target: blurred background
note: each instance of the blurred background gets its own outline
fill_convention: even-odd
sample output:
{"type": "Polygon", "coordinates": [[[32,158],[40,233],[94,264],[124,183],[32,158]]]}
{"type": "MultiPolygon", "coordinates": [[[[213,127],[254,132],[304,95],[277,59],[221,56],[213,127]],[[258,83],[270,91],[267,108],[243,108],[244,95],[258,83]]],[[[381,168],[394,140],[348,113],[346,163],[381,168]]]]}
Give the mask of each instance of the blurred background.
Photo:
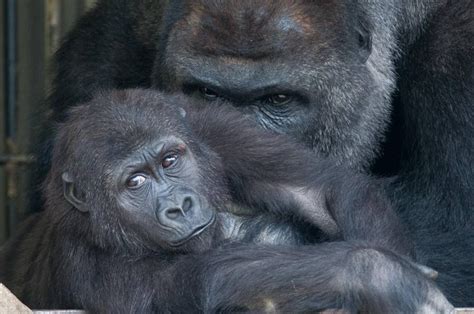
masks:
{"type": "Polygon", "coordinates": [[[1,0],[0,13],[0,172],[0,246],[15,229],[17,225],[30,211],[28,207],[28,194],[31,186],[29,182],[31,173],[35,166],[35,162],[33,154],[34,146],[39,140],[38,136],[41,125],[41,121],[48,109],[45,100],[49,92],[52,72],[51,60],[52,56],[60,44],[63,37],[83,13],[94,4],[94,0],[1,0]]]}

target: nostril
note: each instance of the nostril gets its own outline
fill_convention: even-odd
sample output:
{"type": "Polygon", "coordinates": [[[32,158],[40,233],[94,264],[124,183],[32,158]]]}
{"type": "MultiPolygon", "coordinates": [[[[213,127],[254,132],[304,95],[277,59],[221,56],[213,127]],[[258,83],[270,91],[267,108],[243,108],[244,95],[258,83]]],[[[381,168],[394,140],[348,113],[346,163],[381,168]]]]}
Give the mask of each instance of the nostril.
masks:
{"type": "Polygon", "coordinates": [[[168,219],[176,219],[180,216],[184,216],[184,212],[183,209],[179,208],[170,208],[166,210],[165,214],[168,219]]]}
{"type": "Polygon", "coordinates": [[[193,204],[191,197],[186,197],[183,202],[182,207],[182,208],[185,214],[186,213],[192,208],[193,204]]]}

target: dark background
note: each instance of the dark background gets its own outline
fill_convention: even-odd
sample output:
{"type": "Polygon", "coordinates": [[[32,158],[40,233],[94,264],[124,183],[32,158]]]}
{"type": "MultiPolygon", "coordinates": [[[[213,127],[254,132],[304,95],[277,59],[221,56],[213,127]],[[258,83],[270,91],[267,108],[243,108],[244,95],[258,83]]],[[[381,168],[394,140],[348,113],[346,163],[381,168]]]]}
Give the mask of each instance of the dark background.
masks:
{"type": "Polygon", "coordinates": [[[38,140],[38,135],[42,117],[47,110],[45,99],[50,86],[52,69],[51,64],[51,58],[60,43],[62,38],[72,26],[80,15],[93,5],[94,0],[2,0],[0,6],[0,166],[0,244],[4,242],[15,229],[19,221],[29,212],[28,203],[29,179],[35,164],[32,154],[34,145],[38,140]]]}

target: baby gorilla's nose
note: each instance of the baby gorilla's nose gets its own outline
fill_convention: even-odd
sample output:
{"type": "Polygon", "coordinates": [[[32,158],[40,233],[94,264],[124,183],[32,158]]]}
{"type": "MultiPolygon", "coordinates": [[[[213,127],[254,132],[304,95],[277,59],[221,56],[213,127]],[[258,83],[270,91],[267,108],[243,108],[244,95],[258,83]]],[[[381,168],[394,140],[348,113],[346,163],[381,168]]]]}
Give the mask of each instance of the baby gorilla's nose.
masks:
{"type": "Polygon", "coordinates": [[[199,198],[198,194],[191,191],[175,190],[175,195],[167,195],[160,200],[157,207],[155,215],[160,225],[166,228],[167,241],[169,245],[176,247],[182,245],[194,237],[202,233],[214,221],[215,211],[206,202],[199,198]]]}
{"type": "Polygon", "coordinates": [[[185,216],[185,213],[183,209],[179,207],[175,207],[177,208],[171,208],[165,209],[164,213],[167,218],[172,220],[177,219],[181,214],[181,216],[185,216]]]}
{"type": "Polygon", "coordinates": [[[184,198],[181,206],[173,207],[168,208],[164,209],[164,213],[165,217],[169,219],[174,220],[180,217],[186,217],[186,214],[191,210],[193,206],[193,202],[192,198],[188,196],[184,198]]]}
{"type": "Polygon", "coordinates": [[[184,223],[190,219],[192,222],[193,211],[196,207],[196,203],[194,199],[191,195],[185,195],[176,200],[171,200],[161,201],[158,207],[157,213],[157,217],[160,222],[164,225],[172,227],[184,223]]]}
{"type": "Polygon", "coordinates": [[[189,196],[188,196],[184,198],[182,206],[182,209],[184,213],[185,214],[191,210],[193,206],[193,201],[191,197],[189,196]]]}

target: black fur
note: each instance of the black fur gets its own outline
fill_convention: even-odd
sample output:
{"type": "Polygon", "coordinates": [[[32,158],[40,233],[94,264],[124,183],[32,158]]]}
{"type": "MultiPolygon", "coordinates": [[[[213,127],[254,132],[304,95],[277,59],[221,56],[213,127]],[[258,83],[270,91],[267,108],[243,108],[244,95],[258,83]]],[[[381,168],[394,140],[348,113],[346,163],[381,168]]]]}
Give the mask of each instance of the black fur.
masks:
{"type": "Polygon", "coordinates": [[[188,100],[143,90],[129,90],[101,94],[90,103],[71,110],[68,120],[60,126],[53,151],[52,167],[45,184],[46,210],[27,220],[17,235],[0,250],[0,278],[23,302],[34,308],[80,308],[92,312],[130,313],[161,312],[210,312],[244,310],[297,312],[331,308],[342,308],[374,313],[447,311],[453,309],[420,266],[410,261],[411,243],[380,190],[382,183],[315,157],[313,153],[283,136],[257,128],[254,122],[225,106],[188,105],[188,100]],[[180,197],[179,182],[184,182],[188,196],[193,199],[193,206],[181,207],[181,221],[172,228],[160,216],[164,203],[180,197]],[[177,233],[211,210],[216,219],[198,234],[177,246],[173,245],[177,233]],[[262,211],[250,213],[261,217],[238,217],[227,211],[230,202],[262,211]],[[126,187],[137,174],[148,178],[140,188],[126,187]],[[317,226],[326,231],[326,237],[310,238],[315,232],[303,232],[317,226]],[[163,193],[155,182],[167,185],[163,193]],[[310,246],[302,244],[332,240],[310,246]],[[170,158],[174,160],[173,166],[165,166],[170,158]]]}
{"type": "MultiPolygon", "coordinates": [[[[386,175],[398,175],[388,191],[417,243],[417,254],[424,262],[440,271],[440,285],[456,305],[474,306],[474,251],[473,212],[474,205],[472,156],[474,151],[473,60],[474,3],[470,0],[299,1],[228,1],[202,0],[198,1],[102,0],[75,28],[56,55],[57,73],[51,100],[54,121],[63,120],[65,109],[89,98],[99,88],[140,86],[183,91],[194,96],[202,94],[211,100],[217,96],[227,98],[243,112],[254,116],[263,127],[289,134],[321,154],[331,156],[340,163],[386,175]],[[283,94],[293,95],[291,101],[281,105],[272,104],[268,94],[283,94]]],[[[40,154],[47,170],[49,150],[40,154]]]]}

